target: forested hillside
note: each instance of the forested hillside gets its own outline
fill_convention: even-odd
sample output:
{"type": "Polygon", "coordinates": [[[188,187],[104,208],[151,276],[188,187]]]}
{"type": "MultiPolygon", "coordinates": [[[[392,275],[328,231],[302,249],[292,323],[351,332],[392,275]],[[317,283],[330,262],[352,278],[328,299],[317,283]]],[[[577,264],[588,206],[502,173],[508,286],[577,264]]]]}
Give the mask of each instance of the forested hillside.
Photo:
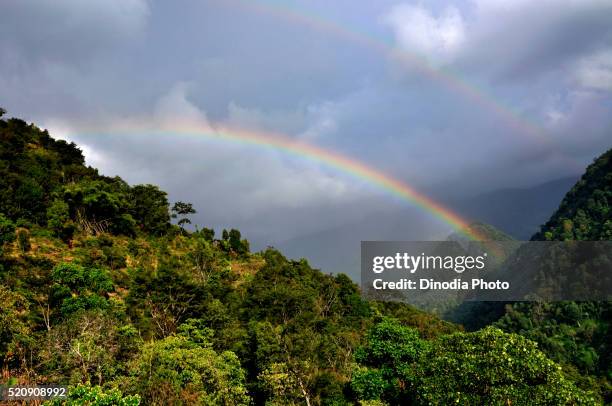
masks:
{"type": "MultiPolygon", "coordinates": [[[[461,327],[402,304],[364,301],[356,284],[343,274],[326,274],[312,268],[306,260],[291,261],[272,248],[253,254],[238,230],[223,230],[218,237],[214,231],[194,224],[196,231],[183,229],[196,208],[182,201],[170,205],[166,193],[151,185],[129,185],[120,178],[109,178],[84,165],[83,155],[76,145],[53,139],[48,133],[19,119],[0,120],[0,359],[2,384],[70,384],[70,404],[300,405],[490,404],[601,404],[601,388],[594,390],[574,372],[583,368],[530,340],[529,332],[538,330],[537,322],[530,330],[514,328],[511,317],[498,323],[507,333],[494,326],[466,334],[461,327]]],[[[600,353],[592,373],[604,380],[604,361],[600,353]]],[[[599,323],[591,331],[592,342],[602,343],[599,323]]]]}
{"type": "Polygon", "coordinates": [[[553,214],[548,222],[542,226],[540,231],[532,237],[532,240],[551,240],[555,241],[570,240],[583,240],[587,241],[606,240],[612,240],[612,148],[594,161],[587,169],[585,173],[572,189],[566,194],[557,211],[553,214]]]}
{"type": "MultiPolygon", "coordinates": [[[[584,386],[594,388],[602,394],[608,403],[612,401],[612,302],[563,302],[559,303],[521,303],[510,306],[505,314],[495,325],[506,331],[518,333],[539,343],[541,349],[553,359],[565,365],[567,370],[584,386]]],[[[533,236],[532,240],[550,240],[555,241],[578,240],[589,241],[612,240],[612,148],[598,158],[587,169],[585,174],[567,194],[556,211],[538,233],[533,236]]]]}

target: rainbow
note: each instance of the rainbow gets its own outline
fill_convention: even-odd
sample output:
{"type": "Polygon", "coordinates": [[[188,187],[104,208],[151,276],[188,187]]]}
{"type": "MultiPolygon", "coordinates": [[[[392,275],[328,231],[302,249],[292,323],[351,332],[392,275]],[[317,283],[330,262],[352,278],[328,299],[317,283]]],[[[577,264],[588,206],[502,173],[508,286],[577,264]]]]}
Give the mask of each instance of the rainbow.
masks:
{"type": "Polygon", "coordinates": [[[572,167],[581,171],[584,166],[562,153],[553,143],[553,139],[540,127],[522,117],[511,109],[495,99],[477,86],[468,82],[450,71],[433,67],[428,60],[415,54],[404,51],[391,44],[355,29],[346,28],[330,20],[302,10],[296,10],[284,3],[277,1],[255,0],[224,0],[221,4],[234,4],[250,10],[282,20],[308,27],[316,31],[330,34],[336,37],[371,50],[388,58],[399,62],[416,70],[433,81],[466,98],[475,104],[494,114],[518,133],[537,141],[543,146],[550,147],[555,156],[572,167]]]}
{"type": "Polygon", "coordinates": [[[174,136],[178,135],[198,137],[205,137],[212,140],[218,140],[275,149],[302,158],[321,163],[369,183],[390,194],[415,205],[436,217],[470,239],[481,241],[488,240],[485,236],[480,234],[470,226],[469,222],[451,210],[405,183],[366,164],[348,156],[283,135],[274,133],[266,133],[234,128],[217,128],[213,130],[202,125],[186,124],[179,125],[175,123],[172,128],[164,129],[148,129],[143,125],[129,126],[123,129],[114,129],[110,131],[93,131],[79,132],[79,135],[103,136],[105,134],[119,134],[136,133],[157,136],[174,136]]]}

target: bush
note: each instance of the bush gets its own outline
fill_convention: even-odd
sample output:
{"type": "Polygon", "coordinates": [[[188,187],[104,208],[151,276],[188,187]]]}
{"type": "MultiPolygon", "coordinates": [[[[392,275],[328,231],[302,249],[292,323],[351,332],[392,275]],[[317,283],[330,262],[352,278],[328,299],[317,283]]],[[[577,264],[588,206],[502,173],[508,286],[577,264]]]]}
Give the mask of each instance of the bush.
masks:
{"type": "Polygon", "coordinates": [[[148,404],[197,404],[214,405],[218,404],[249,405],[250,401],[245,384],[245,373],[238,358],[233,352],[227,351],[219,353],[212,349],[212,345],[209,341],[212,332],[192,319],[188,324],[179,328],[180,333],[145,345],[140,355],[132,364],[133,375],[128,384],[131,390],[142,394],[148,404]]]}
{"type": "Polygon", "coordinates": [[[69,207],[67,203],[60,199],[55,199],[52,204],[48,208],[46,213],[47,217],[47,225],[54,233],[58,237],[65,241],[69,241],[76,230],[76,226],[69,217],[69,207]]]}
{"type": "Polygon", "coordinates": [[[34,227],[34,225],[30,220],[23,218],[19,218],[15,223],[16,227],[27,228],[25,229],[30,229],[34,227]]]}
{"type": "Polygon", "coordinates": [[[23,253],[24,253],[28,252],[31,248],[30,239],[30,234],[28,230],[23,228],[19,228],[16,232],[17,241],[19,250],[23,253]]]}
{"type": "Polygon", "coordinates": [[[81,406],[85,405],[90,406],[138,406],[140,403],[140,398],[138,395],[128,396],[123,396],[119,390],[114,389],[104,392],[100,386],[95,386],[77,385],[79,386],[69,388],[67,398],[56,398],[43,404],[46,406],[81,406]]]}
{"type": "Polygon", "coordinates": [[[101,269],[95,268],[85,267],[72,263],[61,263],[52,270],[51,277],[54,283],[53,285],[50,299],[53,304],[60,307],[61,311],[64,316],[74,313],[80,310],[97,309],[105,309],[109,306],[106,297],[108,292],[112,291],[114,287],[111,279],[107,272],[101,269]]]}
{"type": "Polygon", "coordinates": [[[13,222],[2,214],[0,212],[0,255],[4,254],[3,253],[3,248],[4,244],[14,241],[15,237],[15,226],[13,222]]]}

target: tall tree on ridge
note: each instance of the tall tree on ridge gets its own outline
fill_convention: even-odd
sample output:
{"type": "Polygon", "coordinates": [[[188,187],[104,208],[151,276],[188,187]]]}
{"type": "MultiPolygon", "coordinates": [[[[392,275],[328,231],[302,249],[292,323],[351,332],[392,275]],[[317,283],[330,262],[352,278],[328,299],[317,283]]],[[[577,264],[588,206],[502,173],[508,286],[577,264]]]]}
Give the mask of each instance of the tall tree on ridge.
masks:
{"type": "Polygon", "coordinates": [[[191,221],[188,216],[197,212],[193,207],[193,204],[180,201],[176,201],[171,209],[172,213],[172,218],[180,218],[177,223],[184,231],[184,224],[191,224],[191,221]]]}

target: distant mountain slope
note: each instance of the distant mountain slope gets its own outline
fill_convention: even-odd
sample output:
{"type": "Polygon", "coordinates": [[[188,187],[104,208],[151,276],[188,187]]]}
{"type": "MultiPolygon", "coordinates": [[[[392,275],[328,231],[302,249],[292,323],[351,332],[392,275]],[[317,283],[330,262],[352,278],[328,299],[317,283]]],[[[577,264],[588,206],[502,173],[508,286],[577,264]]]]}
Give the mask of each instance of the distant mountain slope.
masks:
{"type": "Polygon", "coordinates": [[[291,258],[308,258],[310,263],[326,272],[345,273],[355,280],[359,281],[360,263],[360,241],[365,240],[418,240],[423,239],[423,230],[427,230],[429,219],[422,216],[420,212],[407,212],[378,213],[365,216],[358,221],[318,232],[308,234],[275,244],[277,248],[291,258]]]}
{"type": "Polygon", "coordinates": [[[462,233],[458,232],[452,234],[447,238],[450,240],[469,240],[469,239],[464,232],[466,231],[470,234],[476,234],[480,236],[482,240],[493,241],[509,241],[514,240],[511,236],[498,229],[492,225],[480,222],[473,222],[464,229],[462,233]]]}
{"type": "Polygon", "coordinates": [[[452,204],[456,209],[466,217],[492,225],[519,240],[528,240],[549,217],[551,213],[558,207],[559,202],[576,182],[578,176],[562,178],[525,188],[507,188],[492,191],[452,204]]]}
{"type": "MultiPolygon", "coordinates": [[[[359,245],[361,240],[400,240],[423,239],[425,223],[404,211],[369,215],[357,222],[301,236],[274,245],[291,258],[308,258],[310,262],[326,272],[345,273],[357,280],[359,276],[359,245]]],[[[454,208],[459,212],[479,223],[485,223],[491,225],[504,235],[508,235],[518,240],[526,240],[536,232],[558,206],[559,202],[576,181],[578,177],[568,177],[525,188],[500,189],[461,201],[451,202],[447,206],[454,208]]]]}

